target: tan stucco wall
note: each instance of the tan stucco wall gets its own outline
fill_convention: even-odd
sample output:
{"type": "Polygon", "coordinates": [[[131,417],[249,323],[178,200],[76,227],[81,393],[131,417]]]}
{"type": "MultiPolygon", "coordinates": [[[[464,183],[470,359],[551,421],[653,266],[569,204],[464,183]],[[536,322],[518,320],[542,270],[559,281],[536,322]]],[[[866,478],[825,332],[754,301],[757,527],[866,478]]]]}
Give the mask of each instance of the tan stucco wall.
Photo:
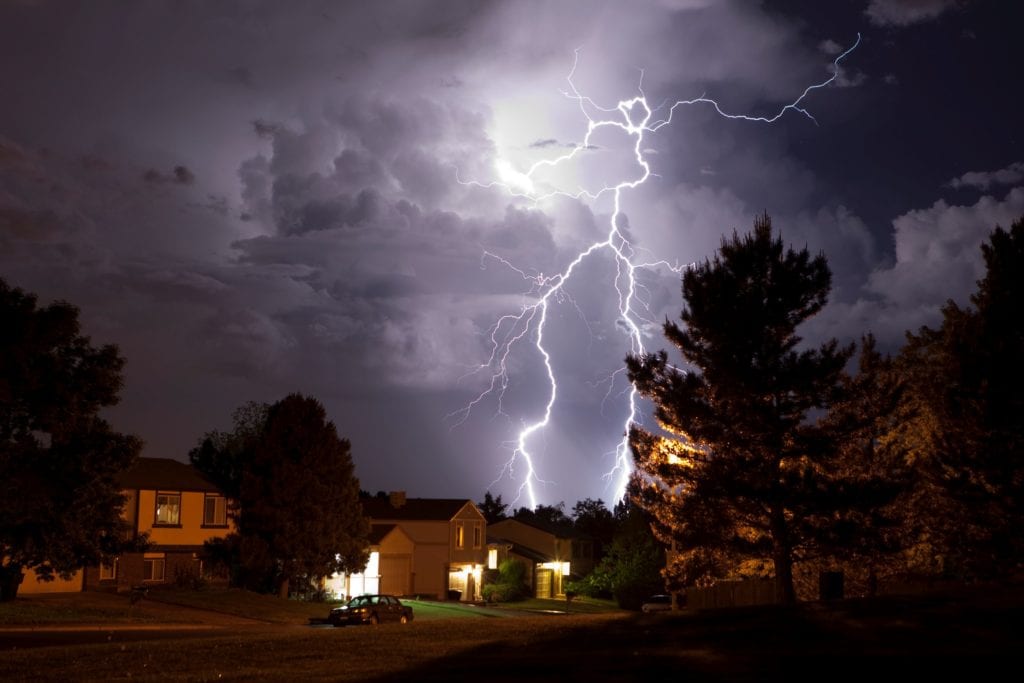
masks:
{"type": "Polygon", "coordinates": [[[83,574],[81,570],[75,572],[71,579],[66,580],[59,577],[47,582],[39,581],[35,572],[30,569],[25,571],[23,581],[18,591],[18,595],[78,592],[83,591],[83,574]]]}
{"type": "Polygon", "coordinates": [[[138,533],[150,532],[150,541],[158,545],[201,545],[207,540],[227,536],[234,528],[229,516],[227,527],[203,527],[204,504],[205,496],[204,492],[181,492],[180,527],[154,526],[157,492],[152,490],[139,491],[138,504],[138,533]]]}

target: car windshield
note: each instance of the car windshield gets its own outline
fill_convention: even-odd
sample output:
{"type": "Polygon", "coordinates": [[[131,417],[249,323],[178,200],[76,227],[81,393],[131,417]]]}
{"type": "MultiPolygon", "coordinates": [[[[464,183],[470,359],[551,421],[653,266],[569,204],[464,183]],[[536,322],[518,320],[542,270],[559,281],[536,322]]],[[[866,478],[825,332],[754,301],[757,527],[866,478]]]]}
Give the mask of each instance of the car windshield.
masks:
{"type": "Polygon", "coordinates": [[[349,607],[357,607],[364,606],[369,604],[369,598],[365,596],[359,596],[351,599],[348,604],[349,607]]]}

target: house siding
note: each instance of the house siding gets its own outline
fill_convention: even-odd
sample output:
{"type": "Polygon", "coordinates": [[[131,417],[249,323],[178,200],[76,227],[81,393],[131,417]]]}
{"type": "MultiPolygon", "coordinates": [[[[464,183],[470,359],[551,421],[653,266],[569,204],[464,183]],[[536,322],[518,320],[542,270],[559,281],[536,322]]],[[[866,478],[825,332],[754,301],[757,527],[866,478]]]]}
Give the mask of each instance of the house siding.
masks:
{"type": "Polygon", "coordinates": [[[152,546],[144,553],[128,553],[118,557],[116,577],[112,579],[100,579],[100,568],[96,566],[82,568],[71,581],[38,582],[34,573],[27,571],[19,592],[27,594],[96,590],[127,591],[134,586],[173,583],[178,579],[185,581],[197,575],[204,552],[203,544],[208,540],[225,537],[235,529],[229,516],[224,525],[203,526],[206,495],[217,493],[216,488],[204,481],[190,465],[166,459],[141,458],[137,469],[125,476],[145,478],[146,486],[132,486],[122,482],[125,499],[121,512],[122,518],[128,522],[132,539],[148,533],[152,546]],[[180,508],[178,525],[155,525],[157,492],[180,494],[180,508]],[[151,554],[161,555],[164,562],[164,577],[162,581],[145,581],[145,558],[151,554]]]}

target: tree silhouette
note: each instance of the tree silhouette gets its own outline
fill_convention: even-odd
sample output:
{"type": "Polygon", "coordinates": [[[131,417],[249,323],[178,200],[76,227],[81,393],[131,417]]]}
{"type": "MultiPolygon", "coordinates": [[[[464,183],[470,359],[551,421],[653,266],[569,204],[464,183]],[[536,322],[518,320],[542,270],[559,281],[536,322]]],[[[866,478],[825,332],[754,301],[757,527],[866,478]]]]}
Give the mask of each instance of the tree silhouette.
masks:
{"type": "Polygon", "coordinates": [[[920,515],[928,517],[935,557],[942,559],[941,571],[958,577],[992,577],[1014,571],[1024,557],[1024,542],[1019,531],[1024,520],[1024,317],[1020,313],[1024,294],[1024,216],[1013,223],[1009,231],[997,226],[982,250],[987,271],[966,309],[949,300],[942,311],[943,319],[939,328],[922,327],[916,334],[910,334],[899,360],[910,381],[907,402],[916,412],[916,419],[904,433],[908,448],[915,451],[928,476],[929,492],[943,494],[922,497],[920,515]]]}
{"type": "Polygon", "coordinates": [[[126,528],[120,514],[123,497],[116,477],[134,463],[142,446],[137,438],[115,432],[99,416],[100,409],[117,403],[124,361],[115,346],[93,347],[89,338],[81,335],[77,308],[62,301],[38,308],[35,296],[0,281],[0,600],[14,600],[27,567],[45,581],[57,575],[65,577],[85,565],[94,565],[126,549],[126,528]]]}
{"type": "Polygon", "coordinates": [[[502,498],[500,494],[496,497],[492,496],[491,492],[486,490],[484,500],[476,505],[485,518],[487,523],[491,524],[507,518],[507,512],[508,504],[502,503],[502,498]]]}
{"type": "Polygon", "coordinates": [[[694,370],[686,372],[671,364],[665,351],[626,358],[630,379],[641,393],[656,404],[655,416],[667,433],[659,436],[635,425],[629,436],[641,478],[632,487],[639,503],[653,514],[655,530],[664,541],[674,542],[678,552],[711,551],[741,559],[772,564],[779,603],[794,603],[793,563],[797,553],[810,541],[806,520],[830,504],[822,490],[830,486],[825,475],[838,455],[825,427],[808,419],[811,410],[827,408],[842,396],[843,368],[854,348],[839,348],[835,339],[813,349],[800,349],[796,328],[824,307],[832,279],[824,256],[784,248],[781,238],[774,236],[768,215],[757,218],[752,233],[724,240],[715,258],[685,273],[682,288],[686,306],[681,315],[685,328],[667,320],[663,331],[694,370]]]}
{"type": "Polygon", "coordinates": [[[227,544],[236,548],[250,587],[258,587],[262,579],[269,580],[280,597],[287,597],[292,581],[327,576],[337,572],[361,572],[368,559],[368,525],[359,500],[359,481],[354,475],[349,442],[338,437],[334,424],[328,421],[323,406],[315,399],[293,393],[264,410],[257,404],[248,404],[236,413],[236,430],[230,435],[210,433],[190,455],[191,462],[238,497],[234,512],[238,535],[227,544]]]}
{"type": "Polygon", "coordinates": [[[598,561],[603,558],[605,552],[610,546],[615,534],[617,525],[612,513],[602,500],[587,498],[577,502],[574,506],[572,515],[574,527],[577,532],[591,538],[594,543],[594,560],[598,561]]]}

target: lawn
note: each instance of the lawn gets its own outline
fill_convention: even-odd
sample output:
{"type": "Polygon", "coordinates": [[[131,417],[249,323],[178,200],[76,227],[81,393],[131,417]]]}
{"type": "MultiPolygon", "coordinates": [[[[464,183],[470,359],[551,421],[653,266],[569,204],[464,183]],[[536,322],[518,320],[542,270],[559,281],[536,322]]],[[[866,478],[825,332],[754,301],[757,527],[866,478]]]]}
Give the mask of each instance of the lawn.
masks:
{"type": "Polygon", "coordinates": [[[326,617],[332,606],[341,603],[333,602],[312,602],[282,599],[277,597],[234,588],[205,588],[196,590],[168,587],[152,588],[145,600],[151,602],[157,602],[202,609],[230,615],[255,619],[276,624],[308,624],[311,619],[321,619],[326,617]]]}
{"type": "Polygon", "coordinates": [[[999,670],[1013,671],[1024,648],[1024,589],[1000,587],[993,591],[802,604],[793,608],[770,606],[656,614],[616,613],[489,619],[439,619],[343,629],[278,626],[201,633],[189,638],[11,650],[2,653],[4,680],[283,681],[545,681],[714,680],[860,680],[867,678],[997,680],[999,670]]]}
{"type": "MultiPolygon", "coordinates": [[[[277,625],[307,625],[325,619],[331,607],[341,603],[288,600],[237,589],[211,588],[196,590],[163,587],[150,590],[146,597],[133,606],[126,595],[96,592],[22,596],[10,603],[0,603],[0,626],[28,626],[72,624],[186,623],[209,621],[216,615],[239,617],[277,625]],[[190,608],[191,612],[175,608],[190,608]]],[[[464,603],[403,600],[414,608],[414,617],[416,621],[511,616],[510,611],[492,609],[464,603]]]]}
{"type": "Polygon", "coordinates": [[[503,603],[496,603],[488,606],[498,609],[513,610],[523,610],[532,612],[551,613],[588,614],[619,613],[623,612],[617,605],[614,600],[607,600],[595,598],[577,597],[570,602],[560,599],[530,598],[522,601],[503,603]]]}
{"type": "Polygon", "coordinates": [[[127,595],[83,592],[70,594],[48,594],[20,597],[11,602],[0,602],[0,626],[30,626],[46,624],[106,623],[128,624],[135,623],[148,623],[165,619],[131,604],[127,595]]]}

